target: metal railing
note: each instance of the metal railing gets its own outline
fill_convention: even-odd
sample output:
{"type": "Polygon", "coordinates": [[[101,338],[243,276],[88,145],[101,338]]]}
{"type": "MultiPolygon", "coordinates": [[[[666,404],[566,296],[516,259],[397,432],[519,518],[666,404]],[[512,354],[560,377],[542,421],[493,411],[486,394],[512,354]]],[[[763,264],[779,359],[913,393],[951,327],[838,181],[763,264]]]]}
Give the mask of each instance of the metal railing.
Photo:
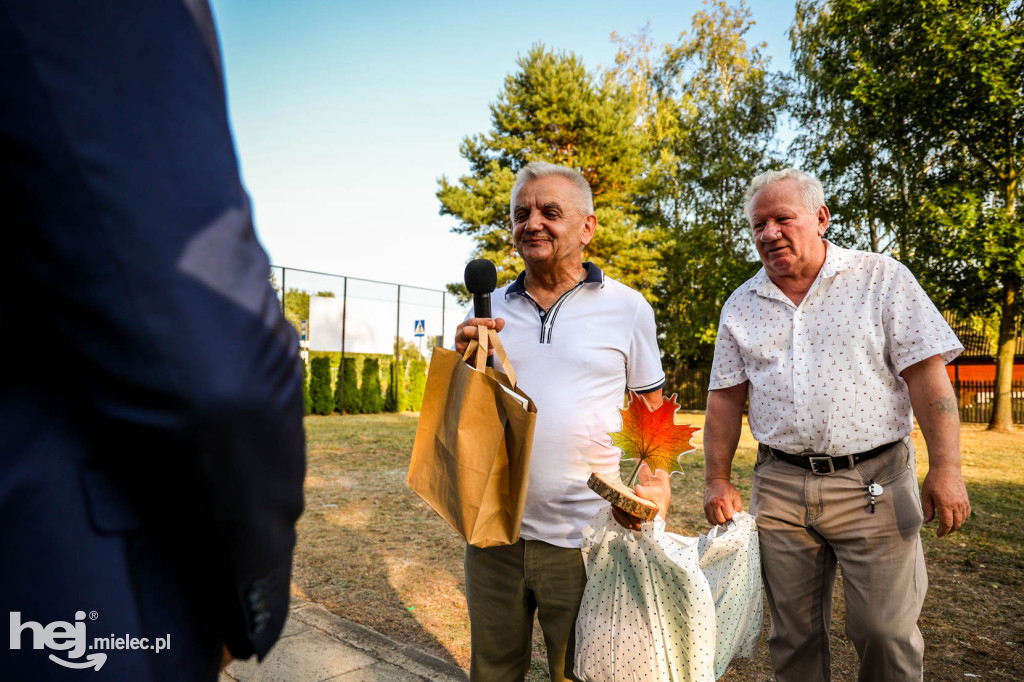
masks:
{"type": "MultiPolygon", "coordinates": [[[[994,402],[995,388],[995,381],[954,381],[953,384],[959,408],[961,422],[980,423],[988,423],[991,419],[994,402]]],[[[1013,381],[1011,391],[1011,400],[1012,422],[1017,423],[1024,423],[1024,381],[1013,381]]]]}
{"type": "Polygon", "coordinates": [[[678,370],[675,374],[676,385],[666,385],[665,390],[666,398],[673,393],[677,394],[677,404],[681,410],[706,410],[707,406],[708,387],[710,378],[710,370],[704,369],[678,370]]]}
{"type": "MultiPolygon", "coordinates": [[[[349,301],[363,303],[362,308],[373,307],[378,316],[387,313],[394,319],[394,344],[399,347],[401,338],[411,341],[429,339],[447,346],[453,340],[455,327],[464,317],[465,309],[455,296],[443,290],[275,265],[271,267],[272,278],[286,316],[302,335],[301,322],[308,319],[308,296],[320,295],[339,298],[346,307],[349,301]]],[[[352,333],[346,328],[340,341],[343,347],[352,333]]],[[[347,327],[350,321],[346,313],[342,323],[347,327]]]]}
{"type": "MultiPolygon", "coordinates": [[[[421,355],[434,346],[448,346],[453,343],[457,325],[464,319],[466,309],[453,294],[442,290],[283,266],[271,265],[271,281],[278,294],[285,317],[294,325],[302,340],[304,360],[308,361],[308,350],[336,352],[340,349],[342,367],[346,355],[390,355],[397,364],[406,342],[417,346],[421,355]],[[312,296],[340,299],[341,327],[338,336],[331,338],[339,343],[331,348],[309,348],[310,300],[312,296]]],[[[338,368],[332,367],[332,375],[338,368]]]]}

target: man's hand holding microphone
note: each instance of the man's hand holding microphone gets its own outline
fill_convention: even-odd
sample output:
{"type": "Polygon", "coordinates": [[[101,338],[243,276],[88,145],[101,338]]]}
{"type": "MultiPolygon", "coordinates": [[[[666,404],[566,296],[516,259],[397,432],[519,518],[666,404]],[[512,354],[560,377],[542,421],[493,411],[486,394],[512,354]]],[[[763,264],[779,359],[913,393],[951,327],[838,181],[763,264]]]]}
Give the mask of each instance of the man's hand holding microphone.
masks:
{"type": "MultiPolygon", "coordinates": [[[[473,316],[458,325],[455,338],[455,350],[461,354],[465,353],[470,340],[478,338],[478,326],[483,326],[500,332],[505,324],[504,318],[491,318],[491,293],[496,288],[497,280],[495,265],[487,259],[475,259],[466,266],[464,277],[466,287],[473,296],[473,316]]],[[[493,359],[488,356],[488,366],[493,366],[493,359]]],[[[489,356],[494,354],[494,348],[489,348],[489,356]]]]}

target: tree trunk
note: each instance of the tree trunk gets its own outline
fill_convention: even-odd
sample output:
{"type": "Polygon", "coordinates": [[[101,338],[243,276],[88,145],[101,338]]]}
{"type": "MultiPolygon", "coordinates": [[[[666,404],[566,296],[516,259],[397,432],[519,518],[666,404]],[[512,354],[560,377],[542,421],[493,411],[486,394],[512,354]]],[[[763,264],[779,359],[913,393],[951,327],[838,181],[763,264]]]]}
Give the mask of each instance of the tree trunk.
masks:
{"type": "Polygon", "coordinates": [[[1009,431],[1014,429],[1012,418],[1012,382],[1017,332],[1017,301],[1019,293],[1019,283],[1009,277],[1003,281],[1004,289],[996,359],[996,377],[994,389],[994,402],[992,416],[988,426],[988,430],[1009,431]]]}

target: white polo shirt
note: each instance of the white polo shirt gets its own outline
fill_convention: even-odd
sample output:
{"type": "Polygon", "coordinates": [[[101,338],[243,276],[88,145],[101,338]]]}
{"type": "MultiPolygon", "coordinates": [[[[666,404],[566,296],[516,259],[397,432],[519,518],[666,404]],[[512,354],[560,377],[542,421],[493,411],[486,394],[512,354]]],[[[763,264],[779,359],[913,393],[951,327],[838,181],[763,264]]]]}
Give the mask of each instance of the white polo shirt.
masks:
{"type": "Polygon", "coordinates": [[[749,380],[749,426],[757,441],[789,453],[812,452],[833,455],[855,454],[901,438],[912,432],[913,420],[908,388],[899,374],[909,366],[938,354],[948,363],[964,348],[906,266],[882,254],[844,249],[827,242],[826,261],[801,304],[797,307],[770,279],[763,268],[730,296],[722,311],[709,389],[727,388],[749,380]]]}
{"type": "Polygon", "coordinates": [[[530,480],[521,531],[523,539],[540,540],[563,547],[580,547],[582,527],[607,503],[586,486],[592,471],[618,476],[621,451],[612,444],[609,433],[621,429],[621,413],[626,387],[642,394],[663,387],[665,378],[658,347],[653,309],[638,292],[608,277],[591,263],[585,263],[589,276],[561,297],[542,318],[539,306],[524,292],[525,275],[492,294],[492,315],[506,320],[501,336],[522,390],[534,400],[538,410],[530,470],[530,480]]]}

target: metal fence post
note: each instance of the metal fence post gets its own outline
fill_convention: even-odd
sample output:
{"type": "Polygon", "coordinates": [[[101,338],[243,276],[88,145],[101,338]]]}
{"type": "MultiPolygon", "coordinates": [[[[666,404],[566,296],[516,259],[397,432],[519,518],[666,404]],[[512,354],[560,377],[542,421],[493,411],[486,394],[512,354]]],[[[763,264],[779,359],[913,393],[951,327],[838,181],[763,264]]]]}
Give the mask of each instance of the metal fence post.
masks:
{"type": "Polygon", "coordinates": [[[396,332],[394,350],[394,356],[389,381],[389,385],[394,381],[394,386],[389,387],[395,392],[393,393],[397,402],[398,394],[398,389],[397,382],[398,372],[400,333],[401,299],[401,283],[397,287],[396,312],[396,332]]]}
{"type": "Polygon", "coordinates": [[[281,299],[282,313],[286,315],[286,307],[285,303],[287,290],[286,287],[286,274],[287,268],[282,266],[281,299]]]}
{"type": "Polygon", "coordinates": [[[346,325],[347,319],[347,277],[343,277],[343,294],[342,298],[343,308],[342,321],[341,346],[341,356],[339,368],[339,380],[341,383],[341,388],[339,394],[341,398],[341,403],[338,407],[339,414],[344,414],[345,387],[344,382],[345,350],[346,325]]]}
{"type": "Polygon", "coordinates": [[[442,301],[441,324],[441,333],[439,336],[441,340],[441,346],[443,347],[445,343],[444,336],[444,326],[446,322],[446,301],[447,293],[442,290],[442,301]]]}

